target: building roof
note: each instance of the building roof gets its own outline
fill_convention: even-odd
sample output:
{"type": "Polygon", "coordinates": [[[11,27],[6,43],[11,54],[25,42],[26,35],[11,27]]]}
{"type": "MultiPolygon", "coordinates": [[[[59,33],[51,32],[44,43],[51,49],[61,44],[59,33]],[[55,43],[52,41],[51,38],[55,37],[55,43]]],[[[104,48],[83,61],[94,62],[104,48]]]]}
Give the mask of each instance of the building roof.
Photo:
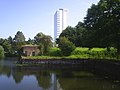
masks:
{"type": "Polygon", "coordinates": [[[40,45],[24,45],[21,47],[38,47],[40,45]]]}

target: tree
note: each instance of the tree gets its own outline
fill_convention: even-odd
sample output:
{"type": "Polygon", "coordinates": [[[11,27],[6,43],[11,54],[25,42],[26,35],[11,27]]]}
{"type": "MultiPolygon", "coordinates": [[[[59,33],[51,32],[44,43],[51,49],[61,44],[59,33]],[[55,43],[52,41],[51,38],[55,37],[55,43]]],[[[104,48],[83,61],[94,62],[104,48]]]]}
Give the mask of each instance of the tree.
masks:
{"type": "Polygon", "coordinates": [[[69,26],[64,30],[63,31],[60,35],[59,38],[61,37],[65,37],[69,39],[71,42],[75,43],[76,37],[76,28],[74,28],[70,26],[69,26]]]}
{"type": "Polygon", "coordinates": [[[0,59],[4,58],[4,50],[2,46],[0,44],[0,59]]]}
{"type": "Polygon", "coordinates": [[[44,45],[40,43],[38,48],[40,51],[40,53],[38,54],[43,55],[44,53],[44,45]]]}
{"type": "Polygon", "coordinates": [[[17,56],[21,54],[21,50],[22,46],[26,44],[25,42],[13,42],[12,46],[14,55],[18,55],[17,56]]]}
{"type": "Polygon", "coordinates": [[[46,35],[42,33],[38,33],[34,38],[36,44],[39,45],[39,48],[41,52],[41,54],[45,54],[46,55],[51,47],[52,47],[52,37],[48,35],[46,35]]]}
{"type": "Polygon", "coordinates": [[[14,54],[19,55],[20,55],[20,50],[22,46],[23,45],[27,44],[25,42],[25,37],[23,33],[19,31],[18,31],[15,36],[13,40],[15,41],[12,43],[12,45],[14,50],[14,54]]]}
{"type": "Polygon", "coordinates": [[[13,40],[11,36],[9,36],[8,39],[7,39],[10,44],[14,43],[13,42],[13,40]]]}
{"type": "Polygon", "coordinates": [[[41,43],[41,38],[45,35],[41,32],[37,34],[34,38],[35,43],[37,44],[41,43]]]}
{"type": "Polygon", "coordinates": [[[23,33],[19,31],[18,31],[15,36],[14,38],[15,42],[25,42],[25,37],[23,33]]]}
{"type": "Polygon", "coordinates": [[[87,30],[85,35],[86,37],[85,42],[86,40],[86,45],[90,45],[91,47],[95,46],[100,47],[110,47],[112,46],[117,48],[117,52],[119,56],[120,54],[120,0],[100,0],[98,4],[96,5],[91,5],[93,6],[89,9],[88,10],[87,16],[85,18],[84,23],[85,21],[85,26],[87,30]]]}
{"type": "Polygon", "coordinates": [[[97,47],[95,46],[100,47],[100,43],[99,38],[100,38],[99,34],[96,34],[96,30],[98,29],[92,28],[96,25],[94,25],[96,20],[97,22],[98,20],[97,19],[100,17],[97,17],[97,15],[100,11],[97,6],[93,4],[89,10],[88,8],[88,13],[86,17],[85,18],[84,22],[85,24],[85,28],[87,29],[84,35],[84,41],[85,39],[84,43],[85,41],[85,46],[90,47],[97,47]]]}
{"type": "Polygon", "coordinates": [[[75,46],[83,46],[82,42],[83,44],[82,40],[83,34],[85,30],[84,25],[82,22],[80,22],[75,26],[77,27],[73,27],[69,26],[64,30],[63,31],[60,35],[60,37],[64,37],[68,38],[71,42],[75,44],[75,46]]]}
{"type": "Polygon", "coordinates": [[[76,30],[76,34],[75,45],[81,47],[79,46],[84,46],[84,34],[86,30],[84,26],[84,23],[82,22],[77,22],[79,23],[75,26],[76,30]]]}
{"type": "Polygon", "coordinates": [[[11,37],[7,39],[0,39],[0,45],[4,48],[5,56],[11,56],[13,54],[12,41],[11,37]]]}
{"type": "Polygon", "coordinates": [[[48,54],[49,51],[52,46],[52,37],[48,35],[44,35],[41,39],[41,44],[43,44],[44,48],[44,54],[48,54]]]}
{"type": "Polygon", "coordinates": [[[29,37],[28,41],[25,42],[28,44],[35,44],[34,40],[30,38],[29,37]]]}
{"type": "Polygon", "coordinates": [[[4,41],[4,39],[2,38],[0,38],[0,43],[1,47],[4,41]]]}
{"type": "Polygon", "coordinates": [[[12,43],[11,45],[7,39],[5,39],[2,45],[4,49],[6,57],[7,56],[9,56],[13,54],[12,45],[12,43]]]}
{"type": "Polygon", "coordinates": [[[65,56],[69,56],[74,49],[75,49],[75,45],[71,42],[65,37],[60,37],[59,41],[58,46],[61,50],[62,54],[65,56]]]}

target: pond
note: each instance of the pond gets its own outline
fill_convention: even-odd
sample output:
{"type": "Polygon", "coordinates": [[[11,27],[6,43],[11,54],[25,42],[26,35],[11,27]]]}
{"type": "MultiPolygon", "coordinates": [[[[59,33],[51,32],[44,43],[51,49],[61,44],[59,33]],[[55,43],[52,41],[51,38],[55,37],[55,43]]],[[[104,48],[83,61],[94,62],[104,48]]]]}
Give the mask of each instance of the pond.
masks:
{"type": "Polygon", "coordinates": [[[72,65],[49,65],[33,66],[19,67],[15,66],[15,59],[13,58],[8,58],[10,59],[1,60],[0,63],[0,90],[120,90],[120,81],[118,80],[111,79],[106,76],[97,74],[98,73],[94,73],[94,71],[82,66],[72,65]]]}

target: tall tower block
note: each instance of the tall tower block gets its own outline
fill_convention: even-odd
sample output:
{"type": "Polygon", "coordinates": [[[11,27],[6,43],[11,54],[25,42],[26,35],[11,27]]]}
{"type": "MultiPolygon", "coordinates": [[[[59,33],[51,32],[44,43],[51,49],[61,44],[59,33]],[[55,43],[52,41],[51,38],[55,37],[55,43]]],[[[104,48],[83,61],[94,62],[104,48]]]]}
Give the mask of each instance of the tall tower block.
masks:
{"type": "Polygon", "coordinates": [[[68,25],[68,9],[60,9],[58,10],[57,10],[54,16],[54,40],[57,40],[55,39],[60,37],[58,36],[63,32],[61,31],[65,30],[68,25]]]}

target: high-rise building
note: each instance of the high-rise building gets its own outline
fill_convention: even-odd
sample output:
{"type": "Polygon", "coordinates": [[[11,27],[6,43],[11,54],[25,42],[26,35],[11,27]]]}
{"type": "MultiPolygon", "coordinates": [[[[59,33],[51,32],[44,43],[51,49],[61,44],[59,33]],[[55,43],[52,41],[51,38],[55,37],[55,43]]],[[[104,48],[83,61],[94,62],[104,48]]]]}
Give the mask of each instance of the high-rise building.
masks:
{"type": "Polygon", "coordinates": [[[54,40],[57,40],[55,39],[60,37],[59,36],[62,32],[65,28],[66,30],[66,28],[68,25],[68,9],[61,9],[57,10],[54,16],[54,40]]]}

